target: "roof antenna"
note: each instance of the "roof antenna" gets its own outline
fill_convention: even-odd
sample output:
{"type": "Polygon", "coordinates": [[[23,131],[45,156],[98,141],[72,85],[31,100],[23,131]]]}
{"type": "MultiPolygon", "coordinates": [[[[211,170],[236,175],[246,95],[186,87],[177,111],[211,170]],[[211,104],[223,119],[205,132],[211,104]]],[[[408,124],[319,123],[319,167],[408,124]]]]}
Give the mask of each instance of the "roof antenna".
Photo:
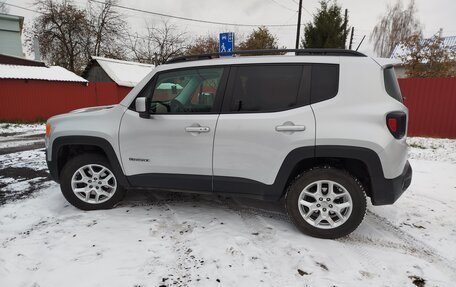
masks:
{"type": "Polygon", "coordinates": [[[358,46],[355,51],[359,51],[358,50],[363,42],[366,36],[367,35],[364,35],[358,46]]]}

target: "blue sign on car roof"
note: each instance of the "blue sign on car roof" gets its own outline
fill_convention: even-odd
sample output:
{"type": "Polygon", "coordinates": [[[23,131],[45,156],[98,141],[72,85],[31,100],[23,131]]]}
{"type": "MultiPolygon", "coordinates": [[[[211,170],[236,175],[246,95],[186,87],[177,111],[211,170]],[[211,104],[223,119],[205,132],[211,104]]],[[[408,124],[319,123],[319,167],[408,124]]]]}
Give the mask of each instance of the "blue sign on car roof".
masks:
{"type": "MultiPolygon", "coordinates": [[[[226,52],[230,52],[234,50],[234,33],[232,32],[228,32],[224,33],[220,33],[219,38],[219,52],[222,53],[226,52]]],[[[224,55],[222,56],[230,56],[233,54],[229,53],[224,55]]]]}

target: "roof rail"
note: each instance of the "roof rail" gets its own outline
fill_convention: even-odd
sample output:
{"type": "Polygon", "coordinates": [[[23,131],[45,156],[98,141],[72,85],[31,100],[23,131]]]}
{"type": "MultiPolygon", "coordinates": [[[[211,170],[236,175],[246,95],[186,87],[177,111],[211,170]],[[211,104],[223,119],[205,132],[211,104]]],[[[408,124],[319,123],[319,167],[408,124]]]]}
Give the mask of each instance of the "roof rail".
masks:
{"type": "Polygon", "coordinates": [[[245,50],[228,52],[214,53],[203,54],[195,55],[189,55],[181,56],[168,60],[166,64],[182,62],[219,58],[221,56],[227,56],[246,55],[250,56],[261,55],[265,55],[269,54],[272,55],[283,54],[287,53],[294,52],[296,56],[347,56],[366,57],[366,55],[359,52],[353,50],[339,49],[266,49],[262,50],[245,50]]]}

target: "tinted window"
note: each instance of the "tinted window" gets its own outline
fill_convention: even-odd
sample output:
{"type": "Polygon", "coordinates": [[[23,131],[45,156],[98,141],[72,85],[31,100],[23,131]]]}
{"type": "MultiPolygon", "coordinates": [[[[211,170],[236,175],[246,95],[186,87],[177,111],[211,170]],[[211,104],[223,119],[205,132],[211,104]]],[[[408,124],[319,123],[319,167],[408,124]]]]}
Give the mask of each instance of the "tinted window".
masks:
{"type": "Polygon", "coordinates": [[[311,92],[311,103],[315,103],[327,100],[336,96],[338,92],[339,80],[339,65],[331,64],[313,64],[312,67],[311,92]]]}
{"type": "Polygon", "coordinates": [[[256,65],[252,66],[239,67],[234,81],[234,92],[230,110],[237,112],[267,112],[284,110],[296,107],[299,88],[302,71],[302,66],[292,65],[256,65]]]}
{"type": "Polygon", "coordinates": [[[393,67],[389,67],[389,68],[384,69],[384,76],[385,88],[388,94],[395,99],[401,102],[403,102],[403,101],[400,89],[395,72],[393,67]]]}
{"type": "Polygon", "coordinates": [[[151,100],[150,112],[159,114],[175,113],[207,113],[213,111],[213,108],[218,87],[220,83],[224,68],[203,68],[199,69],[189,69],[165,72],[159,74],[154,86],[152,87],[152,82],[142,91],[141,96],[149,97],[151,100]]]}

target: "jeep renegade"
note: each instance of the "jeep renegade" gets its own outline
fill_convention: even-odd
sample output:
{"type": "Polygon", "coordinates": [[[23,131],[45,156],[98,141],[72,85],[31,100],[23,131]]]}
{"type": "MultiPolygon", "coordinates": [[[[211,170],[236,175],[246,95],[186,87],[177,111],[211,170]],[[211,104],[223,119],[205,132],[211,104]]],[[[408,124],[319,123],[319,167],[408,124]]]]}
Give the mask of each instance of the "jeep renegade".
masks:
{"type": "Polygon", "coordinates": [[[406,132],[408,111],[403,102],[393,67],[354,51],[344,50],[306,50],[292,50],[296,55],[224,57],[215,54],[177,58],[157,67],[147,76],[117,105],[82,109],[50,118],[47,123],[46,141],[47,161],[50,173],[55,181],[59,183],[64,196],[72,205],[84,210],[111,208],[123,198],[127,189],[151,189],[187,191],[251,197],[263,200],[284,200],[290,218],[302,232],[319,238],[337,238],[351,233],[362,221],[366,211],[366,196],[375,205],[393,204],[411,183],[412,172],[407,156],[406,132]]]}

